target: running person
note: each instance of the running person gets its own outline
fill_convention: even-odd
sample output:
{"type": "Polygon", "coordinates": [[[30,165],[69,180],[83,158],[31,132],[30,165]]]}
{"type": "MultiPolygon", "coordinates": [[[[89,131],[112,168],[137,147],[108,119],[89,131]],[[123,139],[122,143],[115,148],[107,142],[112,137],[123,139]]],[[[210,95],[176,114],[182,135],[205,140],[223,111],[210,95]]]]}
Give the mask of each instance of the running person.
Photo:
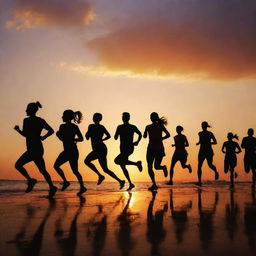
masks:
{"type": "Polygon", "coordinates": [[[241,149],[238,143],[233,141],[233,137],[234,138],[238,140],[238,136],[237,135],[233,135],[233,133],[229,132],[227,136],[228,140],[229,141],[224,142],[222,147],[222,151],[225,155],[224,164],[224,172],[227,173],[230,171],[230,177],[231,187],[235,186],[234,185],[234,177],[237,178],[237,173],[233,171],[237,164],[237,158],[236,154],[240,153],[241,151],[241,149]]]}
{"type": "Polygon", "coordinates": [[[43,146],[42,141],[53,134],[54,130],[49,126],[45,120],[41,118],[36,116],[36,114],[39,108],[43,108],[39,102],[32,102],[27,105],[26,113],[28,117],[24,119],[22,131],[17,124],[14,128],[17,132],[26,138],[26,143],[27,151],[19,158],[15,164],[15,168],[28,180],[28,184],[27,188],[25,192],[28,193],[32,191],[38,180],[31,178],[27,171],[24,167],[24,165],[32,161],[36,164],[40,172],[44,177],[50,188],[48,197],[53,197],[57,190],[57,188],[53,184],[50,176],[46,169],[45,164],[44,157],[43,159],[44,150],[43,146]],[[45,135],[41,136],[41,133],[44,128],[47,132],[45,135]]]}
{"type": "Polygon", "coordinates": [[[88,130],[85,136],[87,140],[91,139],[91,143],[93,151],[92,152],[88,154],[84,161],[86,165],[94,171],[98,176],[98,181],[97,185],[101,184],[105,177],[101,174],[99,172],[95,166],[95,165],[91,163],[94,160],[98,159],[99,162],[104,172],[119,182],[121,190],[124,187],[125,181],[118,178],[115,174],[115,173],[108,169],[107,162],[107,148],[103,141],[107,140],[111,137],[109,133],[104,126],[99,123],[102,119],[102,114],[98,113],[95,113],[93,117],[94,124],[89,125],[88,130]]]}
{"type": "Polygon", "coordinates": [[[131,161],[127,158],[132,154],[134,150],[134,146],[137,146],[140,141],[142,137],[141,133],[135,125],[131,125],[129,122],[130,118],[130,114],[126,112],[125,111],[122,115],[123,124],[118,126],[114,137],[116,141],[120,136],[120,154],[115,158],[115,162],[116,164],[121,166],[123,172],[129,183],[129,188],[127,189],[128,191],[135,187],[133,183],[132,183],[128,172],[126,168],[126,165],[135,165],[140,170],[138,171],[142,171],[142,162],[140,161],[135,162],[131,161]],[[134,143],[134,133],[138,134],[138,139],[134,143]]]}
{"type": "Polygon", "coordinates": [[[81,123],[82,117],[82,113],[79,111],[75,112],[71,110],[65,110],[62,117],[64,124],[61,124],[59,130],[56,134],[59,139],[63,142],[64,150],[59,155],[56,160],[54,164],[54,168],[64,181],[61,191],[63,191],[71,184],[67,180],[62,169],[59,167],[68,161],[74,174],[77,178],[79,182],[80,186],[80,190],[77,194],[78,196],[82,194],[87,190],[84,185],[82,177],[78,170],[78,162],[79,154],[76,143],[83,141],[83,137],[77,125],[71,122],[73,121],[78,124],[81,123]]]}
{"type": "Polygon", "coordinates": [[[152,186],[147,189],[150,190],[154,190],[158,189],[158,188],[155,181],[155,177],[153,169],[153,162],[154,164],[154,168],[157,170],[163,170],[164,176],[167,177],[168,175],[167,167],[165,165],[161,165],[162,160],[165,155],[163,140],[169,138],[170,134],[164,126],[165,125],[167,125],[167,121],[164,117],[160,118],[156,112],[152,112],[154,113],[151,113],[150,118],[152,122],[152,124],[146,126],[143,137],[145,138],[149,137],[149,143],[147,149],[147,155],[146,155],[148,167],[148,172],[153,184],[152,186]],[[164,135],[166,136],[162,137],[162,133],[166,134],[164,135]]]}
{"type": "Polygon", "coordinates": [[[200,147],[198,157],[198,181],[197,185],[201,186],[202,185],[201,181],[202,171],[202,166],[205,159],[206,159],[209,167],[210,168],[214,171],[215,175],[215,180],[218,180],[219,176],[217,169],[213,163],[213,155],[214,155],[212,147],[212,145],[218,144],[217,143],[216,139],[213,133],[207,130],[208,126],[209,128],[211,127],[205,120],[201,125],[203,130],[198,134],[199,136],[199,142],[195,145],[200,145],[200,147]]]}
{"type": "Polygon", "coordinates": [[[254,132],[255,131],[251,128],[249,128],[248,131],[248,136],[243,138],[242,142],[241,147],[245,149],[244,160],[244,168],[246,173],[249,173],[251,169],[252,171],[252,184],[253,188],[255,186],[256,178],[256,139],[254,136],[253,138],[254,132]]]}
{"type": "Polygon", "coordinates": [[[183,128],[182,126],[177,126],[176,129],[177,134],[178,135],[174,136],[174,140],[175,144],[171,145],[174,147],[175,145],[175,151],[173,155],[170,170],[170,181],[166,184],[169,185],[173,185],[173,181],[174,167],[179,160],[183,169],[187,168],[191,174],[192,170],[190,164],[187,165],[186,163],[188,154],[185,148],[189,146],[188,140],[187,140],[186,136],[182,134],[183,128]]]}

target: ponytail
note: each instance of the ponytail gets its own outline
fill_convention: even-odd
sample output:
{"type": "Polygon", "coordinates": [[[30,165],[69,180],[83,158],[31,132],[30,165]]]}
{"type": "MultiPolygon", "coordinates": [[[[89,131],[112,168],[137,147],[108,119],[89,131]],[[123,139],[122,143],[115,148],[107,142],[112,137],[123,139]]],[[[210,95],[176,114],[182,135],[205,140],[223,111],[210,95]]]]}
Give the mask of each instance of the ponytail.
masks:
{"type": "Polygon", "coordinates": [[[167,119],[163,116],[162,117],[158,119],[158,123],[159,123],[166,126],[168,123],[167,119]]]}
{"type": "Polygon", "coordinates": [[[74,122],[79,124],[79,122],[80,124],[83,118],[83,116],[81,112],[80,111],[76,111],[75,113],[74,111],[74,119],[73,117],[74,122]]]}
{"type": "Polygon", "coordinates": [[[234,137],[233,138],[237,140],[239,140],[239,138],[237,134],[236,134],[232,136],[234,137]]]}
{"type": "Polygon", "coordinates": [[[38,108],[42,108],[42,106],[40,102],[38,101],[36,102],[35,103],[35,104],[38,108]]]}

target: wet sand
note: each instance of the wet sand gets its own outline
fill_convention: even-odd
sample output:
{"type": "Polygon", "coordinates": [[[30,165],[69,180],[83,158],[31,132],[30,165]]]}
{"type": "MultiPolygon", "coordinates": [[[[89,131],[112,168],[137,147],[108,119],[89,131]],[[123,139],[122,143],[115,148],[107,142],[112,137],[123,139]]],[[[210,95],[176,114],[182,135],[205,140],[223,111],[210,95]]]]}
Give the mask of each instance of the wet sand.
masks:
{"type": "Polygon", "coordinates": [[[118,192],[90,191],[83,197],[77,197],[74,191],[58,193],[55,199],[49,200],[44,197],[45,191],[37,191],[30,194],[18,193],[0,193],[0,224],[1,230],[0,245],[0,254],[5,256],[14,255],[69,255],[86,255],[105,256],[120,255],[125,256],[134,255],[138,256],[151,255],[256,255],[256,195],[255,190],[250,188],[250,184],[238,184],[232,191],[227,185],[219,186],[203,186],[201,190],[197,186],[183,187],[163,188],[154,193],[145,190],[130,192],[118,192]]]}

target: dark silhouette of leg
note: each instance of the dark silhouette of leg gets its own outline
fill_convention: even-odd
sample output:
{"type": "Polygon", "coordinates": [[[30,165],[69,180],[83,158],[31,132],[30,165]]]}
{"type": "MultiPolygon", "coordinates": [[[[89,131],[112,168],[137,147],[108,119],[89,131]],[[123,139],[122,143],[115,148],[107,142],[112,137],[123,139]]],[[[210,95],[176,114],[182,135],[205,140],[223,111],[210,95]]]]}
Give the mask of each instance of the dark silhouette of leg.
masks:
{"type": "Polygon", "coordinates": [[[120,166],[121,166],[123,172],[129,183],[129,188],[126,190],[130,190],[135,187],[133,183],[132,183],[129,175],[128,170],[127,170],[125,165],[121,164],[120,166]]]}
{"type": "Polygon", "coordinates": [[[97,169],[94,164],[91,163],[91,161],[98,159],[98,157],[93,150],[91,153],[90,152],[86,158],[85,157],[84,163],[98,175],[98,181],[97,185],[100,185],[105,178],[103,175],[101,175],[97,169]]]}
{"type": "Polygon", "coordinates": [[[84,185],[82,176],[81,175],[78,170],[78,157],[70,157],[69,162],[72,170],[75,176],[76,176],[78,181],[80,185],[80,191],[76,194],[79,195],[83,194],[87,190],[84,185]]]}
{"type": "Polygon", "coordinates": [[[154,155],[148,152],[147,155],[148,172],[148,173],[151,179],[153,184],[152,186],[147,189],[149,190],[154,190],[158,188],[155,181],[155,177],[154,173],[153,168],[154,155]]]}
{"type": "Polygon", "coordinates": [[[198,172],[197,170],[198,178],[198,185],[201,186],[202,185],[201,181],[202,171],[202,167],[204,159],[204,157],[199,156],[198,159],[198,172]]]}
{"type": "Polygon", "coordinates": [[[165,177],[169,176],[168,175],[167,167],[165,165],[161,165],[161,164],[163,157],[164,156],[157,156],[155,157],[154,168],[157,170],[163,170],[164,176],[165,177]]]}
{"type": "Polygon", "coordinates": [[[234,185],[234,169],[232,168],[230,168],[230,177],[231,187],[235,186],[234,185]]]}
{"type": "Polygon", "coordinates": [[[25,177],[28,181],[32,179],[26,170],[23,166],[28,163],[32,161],[33,161],[33,160],[29,153],[27,152],[25,152],[25,153],[21,155],[21,156],[17,161],[15,164],[15,168],[25,177]]]}
{"type": "Polygon", "coordinates": [[[48,184],[50,188],[49,195],[47,196],[52,197],[55,195],[55,194],[57,190],[57,187],[54,186],[52,182],[51,178],[45,167],[45,163],[43,157],[39,157],[35,159],[34,160],[34,161],[40,172],[44,177],[48,184]]]}
{"type": "Polygon", "coordinates": [[[101,166],[104,172],[106,173],[114,179],[118,181],[120,184],[120,189],[122,189],[124,185],[125,181],[118,178],[115,174],[115,173],[108,169],[107,162],[107,161],[106,157],[102,157],[98,159],[101,166]]]}
{"type": "Polygon", "coordinates": [[[66,155],[64,151],[60,153],[56,160],[54,164],[54,168],[63,180],[65,184],[66,182],[67,184],[67,180],[62,169],[59,167],[68,161],[67,155],[66,155]]]}
{"type": "Polygon", "coordinates": [[[166,184],[171,185],[173,185],[173,181],[174,167],[178,160],[179,159],[176,159],[173,155],[170,169],[170,181],[166,184]]]}
{"type": "Polygon", "coordinates": [[[215,180],[218,180],[219,176],[218,171],[217,173],[217,169],[215,165],[213,165],[213,156],[208,156],[207,159],[207,161],[209,168],[213,170],[215,174],[215,180]]]}

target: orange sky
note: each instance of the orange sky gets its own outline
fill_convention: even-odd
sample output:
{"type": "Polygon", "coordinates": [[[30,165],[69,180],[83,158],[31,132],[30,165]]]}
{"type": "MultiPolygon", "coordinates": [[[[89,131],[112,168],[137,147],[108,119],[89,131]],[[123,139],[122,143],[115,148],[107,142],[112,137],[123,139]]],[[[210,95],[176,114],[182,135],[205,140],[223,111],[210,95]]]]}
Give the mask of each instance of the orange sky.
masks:
{"type": "MultiPolygon", "coordinates": [[[[212,131],[216,136],[219,145],[214,146],[215,152],[215,162],[221,174],[221,179],[229,179],[223,172],[223,155],[220,150],[228,131],[236,133],[242,138],[250,127],[256,128],[255,112],[256,38],[254,31],[256,20],[252,10],[256,10],[256,2],[248,1],[246,5],[234,0],[227,2],[221,1],[195,1],[191,4],[184,1],[165,1],[149,0],[147,5],[133,1],[112,1],[107,4],[102,1],[62,1],[61,9],[56,1],[13,0],[7,3],[1,3],[0,28],[1,39],[0,56],[1,107],[0,112],[1,123],[0,132],[1,146],[0,163],[0,179],[24,179],[14,168],[15,161],[25,150],[25,140],[12,129],[15,124],[21,125],[24,117],[27,103],[38,100],[42,103],[43,107],[37,114],[42,117],[57,131],[61,121],[62,112],[69,108],[82,111],[85,117],[80,129],[85,133],[94,113],[100,111],[103,115],[103,123],[113,136],[106,144],[109,150],[108,158],[110,169],[114,170],[118,176],[123,177],[122,170],[112,162],[119,150],[119,143],[113,140],[115,129],[121,122],[121,113],[127,111],[131,113],[131,123],[136,124],[142,133],[146,125],[150,123],[149,116],[153,110],[168,118],[169,124],[167,128],[173,136],[165,142],[166,152],[164,163],[169,166],[173,150],[171,146],[176,125],[182,125],[191,145],[188,150],[193,172],[190,176],[177,164],[174,180],[195,180],[198,148],[194,145],[197,141],[201,122],[206,120],[213,126],[212,131]]],[[[62,150],[61,142],[53,135],[44,142],[46,166],[54,179],[59,179],[52,166],[57,156],[62,150]]],[[[129,167],[132,179],[136,181],[149,180],[147,172],[145,159],[147,140],[143,140],[130,158],[134,160],[142,159],[144,168],[143,174],[139,173],[136,168],[129,167]]],[[[80,143],[80,169],[85,180],[97,180],[95,174],[83,165],[83,160],[90,151],[90,142],[80,143]]],[[[242,166],[243,153],[239,156],[238,166],[239,180],[251,179],[250,175],[245,175],[242,166]]],[[[40,175],[32,163],[27,166],[32,176],[40,179],[40,175]]],[[[203,171],[203,179],[212,179],[213,175],[205,164],[203,171]]],[[[75,180],[67,164],[64,168],[69,178],[75,180]]],[[[163,180],[163,173],[157,173],[157,179],[163,180]]]]}

